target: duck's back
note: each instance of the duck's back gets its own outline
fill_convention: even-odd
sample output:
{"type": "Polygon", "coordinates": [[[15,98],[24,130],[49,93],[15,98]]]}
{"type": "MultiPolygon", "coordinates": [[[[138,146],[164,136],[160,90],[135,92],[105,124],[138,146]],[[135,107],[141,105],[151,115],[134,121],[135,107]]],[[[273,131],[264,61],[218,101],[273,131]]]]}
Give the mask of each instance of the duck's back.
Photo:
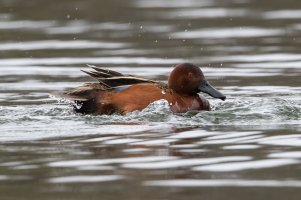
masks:
{"type": "Polygon", "coordinates": [[[163,97],[162,88],[167,88],[167,86],[163,83],[143,78],[123,74],[115,71],[99,68],[94,66],[90,66],[94,71],[82,71],[86,73],[97,80],[98,80],[98,83],[87,83],[82,86],[66,91],[59,96],[74,101],[74,108],[76,112],[87,114],[93,113],[98,114],[126,113],[135,110],[141,110],[149,105],[150,103],[163,97]]]}

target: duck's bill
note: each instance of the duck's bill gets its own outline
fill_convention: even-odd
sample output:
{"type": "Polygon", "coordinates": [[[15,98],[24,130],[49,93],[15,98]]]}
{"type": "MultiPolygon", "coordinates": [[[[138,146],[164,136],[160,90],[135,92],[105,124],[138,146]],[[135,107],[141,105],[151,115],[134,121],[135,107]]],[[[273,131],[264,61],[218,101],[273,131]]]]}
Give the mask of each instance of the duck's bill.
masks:
{"type": "Polygon", "coordinates": [[[199,86],[199,91],[202,92],[206,93],[215,98],[222,99],[220,100],[225,100],[226,98],[226,96],[224,95],[212,86],[211,86],[207,80],[203,81],[202,82],[199,86]]]}

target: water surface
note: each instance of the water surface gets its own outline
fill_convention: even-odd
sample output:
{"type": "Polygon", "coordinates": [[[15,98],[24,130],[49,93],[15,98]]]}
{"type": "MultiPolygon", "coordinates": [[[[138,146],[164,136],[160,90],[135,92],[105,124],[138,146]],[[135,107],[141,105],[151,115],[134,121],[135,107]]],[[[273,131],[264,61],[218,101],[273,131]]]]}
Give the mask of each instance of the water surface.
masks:
{"type": "Polygon", "coordinates": [[[0,0],[0,156],[0,187],[1,199],[144,199],[148,200],[169,199],[299,199],[301,183],[300,169],[301,157],[301,78],[301,42],[301,4],[295,0],[269,2],[242,0],[216,1],[212,0],[164,1],[159,0],[61,1],[55,3],[43,0],[13,1],[0,0]],[[142,111],[130,113],[125,116],[116,115],[108,116],[83,115],[74,113],[70,105],[53,97],[50,93],[74,87],[93,80],[79,70],[90,64],[105,67],[125,73],[166,81],[173,65],[182,62],[191,62],[201,67],[209,81],[228,97],[224,102],[206,96],[212,105],[213,112],[191,112],[183,114],[172,114],[166,101],[155,102],[142,111]]]}

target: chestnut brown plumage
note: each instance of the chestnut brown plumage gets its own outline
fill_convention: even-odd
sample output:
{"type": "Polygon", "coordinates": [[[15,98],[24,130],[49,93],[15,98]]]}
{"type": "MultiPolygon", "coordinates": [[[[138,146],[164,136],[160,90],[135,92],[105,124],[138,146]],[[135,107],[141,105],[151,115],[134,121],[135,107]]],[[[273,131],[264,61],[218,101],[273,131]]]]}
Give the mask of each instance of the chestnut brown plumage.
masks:
{"type": "Polygon", "coordinates": [[[209,102],[204,96],[197,94],[200,92],[204,92],[216,98],[224,100],[226,97],[221,93],[211,86],[205,78],[200,68],[190,63],[176,64],[170,75],[167,84],[161,82],[130,75],[125,75],[121,73],[110,70],[99,68],[91,65],[92,71],[83,71],[98,81],[98,83],[88,83],[76,88],[63,92],[59,96],[72,100],[75,104],[74,107],[77,112],[88,114],[111,114],[116,113],[123,114],[137,110],[142,110],[148,106],[151,103],[157,100],[164,99],[168,101],[171,111],[175,113],[181,113],[193,110],[210,110],[209,102]]]}

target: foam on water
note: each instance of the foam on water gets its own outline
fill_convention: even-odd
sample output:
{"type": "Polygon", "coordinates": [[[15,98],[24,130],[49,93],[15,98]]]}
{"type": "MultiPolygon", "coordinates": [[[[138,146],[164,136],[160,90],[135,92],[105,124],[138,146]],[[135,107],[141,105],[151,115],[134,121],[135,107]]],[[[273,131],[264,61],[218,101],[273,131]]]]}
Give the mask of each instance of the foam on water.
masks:
{"type": "MultiPolygon", "coordinates": [[[[2,106],[0,112],[1,116],[2,129],[1,140],[11,140],[22,139],[29,140],[48,137],[84,135],[105,133],[108,134],[129,134],[137,132],[154,131],[167,132],[176,127],[232,126],[245,127],[253,126],[271,128],[292,126],[300,124],[301,112],[300,99],[295,99],[289,100],[284,97],[267,98],[251,97],[241,97],[238,99],[229,98],[226,102],[221,102],[217,100],[212,101],[213,111],[205,111],[199,112],[193,111],[182,114],[173,114],[169,109],[168,101],[160,100],[151,104],[142,111],[135,111],[124,116],[119,115],[103,116],[86,115],[76,114],[68,104],[57,104],[52,101],[48,104],[15,106],[2,106]],[[77,126],[73,127],[75,121],[77,126]]],[[[215,136],[210,138],[209,142],[217,143],[218,139],[222,142],[228,141],[233,142],[237,140],[242,140],[255,139],[261,136],[256,132],[252,133],[235,133],[224,136],[215,136]]],[[[196,131],[195,133],[183,133],[179,135],[171,136],[169,139],[183,138],[188,137],[205,137],[212,133],[196,131]]],[[[130,141],[135,142],[139,142],[136,140],[126,140],[125,143],[130,141]]]]}

